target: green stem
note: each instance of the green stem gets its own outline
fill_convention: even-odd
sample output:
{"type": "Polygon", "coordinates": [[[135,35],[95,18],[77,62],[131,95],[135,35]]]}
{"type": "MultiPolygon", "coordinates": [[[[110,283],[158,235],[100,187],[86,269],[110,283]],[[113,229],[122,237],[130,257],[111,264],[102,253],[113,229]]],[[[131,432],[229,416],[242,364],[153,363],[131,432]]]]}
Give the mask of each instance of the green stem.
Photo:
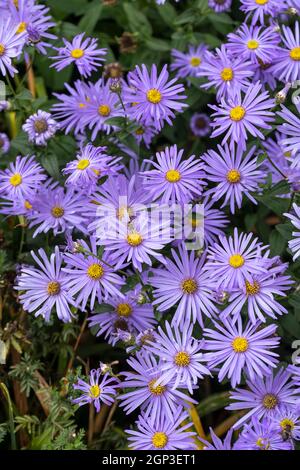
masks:
{"type": "Polygon", "coordinates": [[[267,158],[271,164],[284,179],[287,180],[287,177],[278,167],[272,160],[269,156],[270,155],[266,154],[267,156],[267,158]]]}
{"type": "Polygon", "coordinates": [[[11,441],[11,446],[12,450],[16,450],[17,449],[15,433],[14,426],[14,419],[12,403],[11,401],[9,392],[6,386],[3,382],[0,382],[0,387],[6,399],[8,406],[8,412],[9,422],[11,441]]]}
{"type": "Polygon", "coordinates": [[[11,92],[15,97],[16,95],[16,93],[14,89],[10,79],[7,73],[6,78],[6,80],[9,88],[11,92]]]}

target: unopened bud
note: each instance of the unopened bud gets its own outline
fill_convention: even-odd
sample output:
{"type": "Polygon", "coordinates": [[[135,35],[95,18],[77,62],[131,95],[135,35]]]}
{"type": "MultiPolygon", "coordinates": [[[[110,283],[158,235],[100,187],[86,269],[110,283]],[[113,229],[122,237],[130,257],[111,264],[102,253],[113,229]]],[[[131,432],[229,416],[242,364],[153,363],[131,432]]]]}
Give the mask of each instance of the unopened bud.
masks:
{"type": "Polygon", "coordinates": [[[275,95],[275,97],[277,104],[281,104],[284,103],[287,97],[289,91],[292,85],[291,83],[287,83],[285,87],[275,95]]]}
{"type": "Polygon", "coordinates": [[[119,79],[117,78],[115,78],[110,80],[110,84],[109,86],[110,90],[114,93],[120,93],[122,89],[121,83],[119,79]]]}

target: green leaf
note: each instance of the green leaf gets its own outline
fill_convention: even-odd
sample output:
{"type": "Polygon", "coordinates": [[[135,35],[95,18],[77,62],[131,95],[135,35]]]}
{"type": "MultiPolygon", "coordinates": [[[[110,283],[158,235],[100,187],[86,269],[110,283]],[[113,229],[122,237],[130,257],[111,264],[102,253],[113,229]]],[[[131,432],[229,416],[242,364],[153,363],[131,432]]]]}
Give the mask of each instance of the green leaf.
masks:
{"type": "Polygon", "coordinates": [[[94,4],[85,14],[79,23],[79,28],[81,31],[85,31],[87,35],[89,35],[94,32],[95,27],[101,16],[102,11],[103,9],[103,5],[101,4],[94,4]]]}
{"type": "Polygon", "coordinates": [[[229,404],[229,393],[227,392],[223,392],[212,395],[201,401],[200,402],[196,407],[198,412],[199,412],[200,416],[205,416],[225,407],[229,404]]]}
{"type": "Polygon", "coordinates": [[[154,50],[160,52],[170,51],[171,49],[171,45],[165,40],[160,39],[151,37],[150,39],[146,39],[145,44],[149,49],[154,50]]]}
{"type": "Polygon", "coordinates": [[[138,9],[136,5],[133,5],[128,2],[123,3],[123,7],[127,17],[129,26],[132,32],[139,32],[142,37],[147,37],[151,36],[152,32],[152,28],[150,23],[145,15],[138,9]]]}
{"type": "Polygon", "coordinates": [[[287,246],[286,240],[285,239],[278,231],[274,230],[271,233],[269,241],[270,246],[270,250],[271,256],[275,256],[280,255],[284,252],[287,246]]]}

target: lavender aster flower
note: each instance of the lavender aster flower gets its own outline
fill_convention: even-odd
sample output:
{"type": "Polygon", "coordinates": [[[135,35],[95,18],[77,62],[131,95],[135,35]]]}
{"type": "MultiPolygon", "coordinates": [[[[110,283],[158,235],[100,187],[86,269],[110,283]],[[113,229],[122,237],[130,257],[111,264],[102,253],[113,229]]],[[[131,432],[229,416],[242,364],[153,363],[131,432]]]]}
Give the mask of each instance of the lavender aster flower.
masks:
{"type": "Polygon", "coordinates": [[[56,61],[50,66],[56,68],[57,71],[60,71],[72,63],[76,65],[80,74],[85,78],[91,75],[91,73],[97,69],[105,59],[102,57],[106,55],[106,49],[98,49],[97,39],[88,37],[84,39],[85,33],[81,33],[73,38],[72,43],[63,38],[64,47],[55,48],[59,54],[51,58],[56,61]]]}
{"type": "MultiPolygon", "coordinates": [[[[282,106],[282,111],[277,113],[280,117],[284,119],[284,123],[278,127],[278,130],[282,132],[286,136],[282,139],[281,143],[283,147],[286,152],[292,152],[293,155],[298,151],[300,151],[300,118],[296,116],[288,109],[284,106],[282,106]]],[[[300,55],[299,58],[300,61],[300,55]]]]}
{"type": "Polygon", "coordinates": [[[230,10],[232,2],[232,0],[208,0],[208,6],[212,9],[217,13],[221,13],[230,10]]]}
{"type": "Polygon", "coordinates": [[[201,44],[197,46],[190,45],[187,52],[185,53],[175,49],[173,49],[171,54],[172,58],[171,71],[176,71],[176,76],[179,78],[191,77],[195,77],[201,68],[201,67],[205,53],[207,50],[207,45],[201,44]]]}
{"type": "Polygon", "coordinates": [[[45,146],[48,140],[52,138],[55,134],[59,127],[58,123],[54,120],[50,113],[40,110],[38,110],[35,114],[31,115],[26,121],[22,128],[28,135],[29,141],[33,142],[37,145],[45,146]]]}
{"type": "Polygon", "coordinates": [[[277,77],[282,81],[287,82],[289,81],[292,82],[300,79],[300,37],[299,22],[295,22],[295,31],[294,34],[290,27],[283,25],[282,28],[282,41],[285,47],[286,48],[277,48],[277,53],[274,62],[274,64],[270,70],[277,77]]]}
{"type": "Polygon", "coordinates": [[[246,382],[249,390],[241,389],[237,388],[235,391],[231,392],[231,399],[236,401],[230,404],[226,409],[231,410],[251,410],[246,414],[233,426],[236,430],[246,421],[251,417],[255,416],[259,419],[265,416],[270,417],[274,416],[281,408],[284,404],[288,407],[295,405],[299,399],[299,391],[290,380],[291,374],[288,370],[280,369],[275,375],[271,374],[264,378],[257,377],[251,381],[249,378],[246,382]]]}
{"type": "Polygon", "coordinates": [[[235,205],[240,209],[242,205],[243,194],[255,204],[258,204],[250,192],[259,192],[259,184],[264,181],[264,173],[256,168],[259,168],[253,155],[256,151],[256,147],[252,147],[248,154],[244,157],[242,148],[239,146],[235,149],[234,145],[230,150],[227,144],[224,148],[218,145],[218,153],[211,149],[202,157],[206,164],[205,171],[207,180],[218,185],[205,192],[207,195],[211,195],[215,202],[226,196],[221,208],[229,204],[231,213],[235,213],[235,205]]]}
{"type": "Polygon", "coordinates": [[[262,91],[262,86],[259,82],[254,85],[250,85],[243,97],[240,92],[226,100],[222,98],[219,106],[209,105],[216,112],[212,115],[215,119],[211,126],[215,128],[211,136],[213,138],[227,132],[223,139],[222,144],[226,143],[230,138],[231,143],[236,142],[244,149],[246,148],[247,135],[248,133],[254,137],[258,137],[263,140],[265,138],[260,129],[271,129],[270,123],[273,122],[275,114],[271,110],[275,105],[275,100],[270,98],[268,91],[262,91]]]}
{"type": "Polygon", "coordinates": [[[181,84],[176,84],[176,79],[169,80],[169,74],[167,70],[167,65],[164,66],[160,74],[158,76],[156,65],[152,65],[150,75],[144,63],[141,68],[137,66],[134,72],[131,72],[128,79],[129,87],[126,88],[123,99],[126,104],[131,107],[131,114],[134,119],[147,125],[153,125],[157,130],[161,130],[164,120],[170,125],[175,117],[175,111],[182,112],[187,105],[180,102],[187,97],[181,94],[184,92],[184,88],[181,84]]]}
{"type": "Polygon", "coordinates": [[[293,203],[293,207],[295,214],[296,215],[287,213],[283,214],[291,220],[293,225],[298,231],[293,231],[292,236],[295,238],[289,241],[289,247],[293,254],[294,254],[293,258],[294,262],[300,255],[300,208],[297,204],[293,203]]]}
{"type": "Polygon", "coordinates": [[[260,23],[261,25],[265,25],[265,17],[268,16],[274,17],[278,15],[279,11],[283,9],[282,2],[278,2],[278,0],[241,0],[242,5],[240,8],[243,12],[247,13],[246,20],[251,19],[252,24],[260,23]]]}
{"type": "Polygon", "coordinates": [[[17,69],[12,65],[12,60],[20,55],[25,41],[25,35],[21,33],[17,35],[17,25],[12,21],[10,17],[6,18],[0,18],[0,70],[1,74],[5,76],[7,72],[12,76],[16,73],[18,73],[17,69]]]}
{"type": "Polygon", "coordinates": [[[185,160],[182,158],[184,150],[177,150],[177,145],[165,148],[165,151],[156,153],[157,163],[149,159],[149,163],[156,169],[141,172],[143,179],[143,186],[153,200],[160,199],[162,203],[174,202],[185,203],[189,202],[194,198],[201,195],[204,184],[203,179],[205,175],[203,170],[204,164],[196,160],[194,155],[185,160]]]}
{"type": "Polygon", "coordinates": [[[5,133],[0,133],[0,153],[7,153],[9,151],[10,147],[10,141],[8,137],[5,133]]]}
{"type": "Polygon", "coordinates": [[[22,292],[19,297],[24,309],[29,312],[35,312],[35,317],[42,315],[48,323],[52,311],[55,311],[59,319],[65,322],[70,322],[73,315],[69,306],[74,305],[74,301],[66,285],[66,275],[61,271],[62,260],[62,256],[57,246],[54,253],[52,253],[49,261],[45,252],[42,248],[38,250],[39,258],[32,250],[31,255],[37,264],[39,269],[32,266],[22,266],[21,272],[15,289],[22,292]]]}
{"type": "Polygon", "coordinates": [[[267,450],[271,451],[278,450],[293,450],[293,446],[291,442],[283,440],[281,436],[270,419],[266,418],[261,421],[258,420],[257,417],[253,417],[250,424],[246,425],[234,446],[234,450],[249,450],[253,451],[258,450],[267,450]]]}
{"type": "Polygon", "coordinates": [[[204,257],[196,259],[194,250],[188,253],[184,245],[179,247],[179,255],[173,250],[171,250],[173,260],[167,260],[164,268],[153,270],[153,276],[149,278],[150,284],[154,286],[154,300],[153,305],[158,305],[158,310],[163,312],[169,309],[178,303],[172,322],[174,324],[183,326],[187,322],[198,322],[203,328],[203,314],[210,317],[219,311],[213,302],[216,283],[203,271],[204,257]]]}
{"type": "Polygon", "coordinates": [[[285,406],[278,410],[278,411],[273,417],[272,415],[272,420],[277,432],[281,434],[283,440],[286,441],[291,439],[300,440],[300,411],[299,406],[291,407],[285,406]]]}
{"type": "Polygon", "coordinates": [[[147,416],[139,416],[138,422],[136,422],[138,430],[126,430],[127,434],[129,434],[129,447],[135,450],[162,450],[166,451],[173,450],[192,450],[197,448],[192,438],[197,434],[187,430],[191,427],[192,423],[183,424],[183,421],[188,420],[188,412],[183,412],[182,408],[179,407],[174,416],[174,421],[170,421],[166,416],[158,416],[149,420],[147,416]]]}
{"type": "Polygon", "coordinates": [[[242,372],[246,372],[251,380],[269,374],[278,362],[278,354],[271,351],[279,345],[280,338],[274,335],[277,329],[277,325],[270,325],[260,330],[260,323],[253,324],[249,323],[243,328],[242,321],[240,320],[235,324],[224,320],[223,325],[213,321],[214,329],[208,328],[204,328],[205,348],[208,352],[205,356],[209,369],[220,368],[218,375],[219,382],[223,381],[226,376],[230,380],[233,388],[241,382],[242,372]]]}
{"type": "Polygon", "coordinates": [[[190,121],[190,127],[193,133],[196,137],[204,137],[210,134],[211,130],[210,117],[203,113],[194,113],[190,121]]]}
{"type": "Polygon", "coordinates": [[[73,389],[82,391],[82,395],[77,398],[73,399],[72,402],[81,406],[88,404],[93,403],[94,406],[97,412],[99,412],[101,407],[101,402],[105,403],[106,405],[110,406],[114,403],[116,395],[116,389],[118,385],[115,378],[111,377],[106,373],[101,380],[101,369],[96,369],[91,370],[88,383],[79,378],[77,383],[73,385],[73,389]]]}
{"type": "Polygon", "coordinates": [[[200,440],[204,445],[203,450],[211,451],[218,450],[233,450],[231,442],[232,438],[233,430],[232,428],[228,431],[224,440],[223,442],[214,432],[212,428],[210,428],[210,434],[212,441],[213,442],[209,442],[205,440],[200,438],[200,440]]]}

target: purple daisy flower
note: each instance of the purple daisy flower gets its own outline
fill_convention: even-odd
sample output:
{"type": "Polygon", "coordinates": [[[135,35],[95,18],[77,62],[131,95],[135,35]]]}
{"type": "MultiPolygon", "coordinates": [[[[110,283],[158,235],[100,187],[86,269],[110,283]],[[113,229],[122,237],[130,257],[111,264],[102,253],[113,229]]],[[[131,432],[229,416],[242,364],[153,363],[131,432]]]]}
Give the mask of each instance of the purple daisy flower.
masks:
{"type": "Polygon", "coordinates": [[[193,198],[198,197],[202,194],[202,189],[205,184],[203,180],[205,174],[203,170],[204,165],[196,159],[194,154],[186,160],[182,158],[184,151],[183,149],[178,151],[176,145],[170,147],[166,147],[164,151],[156,153],[156,157],[157,163],[151,160],[148,162],[156,169],[145,171],[140,173],[143,178],[143,187],[148,193],[151,199],[156,200],[159,198],[162,203],[174,202],[185,203],[190,202],[193,198]]]}
{"type": "Polygon", "coordinates": [[[232,440],[233,429],[232,428],[228,431],[224,440],[223,442],[214,432],[212,428],[210,428],[210,434],[212,442],[209,442],[205,440],[200,438],[200,440],[204,445],[203,449],[202,450],[212,451],[219,450],[223,451],[224,450],[233,450],[231,442],[232,440]]]}
{"type": "Polygon", "coordinates": [[[219,236],[219,242],[208,248],[207,262],[204,267],[208,273],[215,282],[224,289],[231,289],[238,286],[243,287],[246,281],[252,282],[253,275],[264,273],[268,270],[262,265],[261,261],[262,253],[265,248],[251,233],[247,234],[238,234],[237,228],[235,228],[233,237],[219,236]]]}
{"type": "Polygon", "coordinates": [[[278,2],[278,0],[241,0],[241,4],[242,4],[240,8],[243,12],[247,13],[246,20],[251,19],[251,23],[254,24],[260,23],[261,25],[265,25],[265,15],[273,18],[277,16],[278,14],[283,8],[282,2],[278,2]]]}
{"type": "Polygon", "coordinates": [[[133,134],[139,145],[143,142],[148,149],[154,137],[157,133],[156,129],[152,126],[142,126],[142,125],[137,129],[135,130],[133,134]]]}
{"type": "Polygon", "coordinates": [[[38,198],[34,202],[34,210],[29,217],[30,222],[29,227],[31,228],[38,225],[34,232],[33,237],[37,236],[40,233],[46,233],[50,230],[53,230],[54,235],[76,228],[84,233],[88,232],[87,231],[85,226],[86,222],[86,217],[84,213],[84,208],[87,201],[86,196],[81,193],[76,193],[73,188],[69,188],[65,189],[61,187],[51,187],[42,188],[39,192],[38,198]]]}
{"type": "Polygon", "coordinates": [[[235,205],[240,209],[242,205],[243,194],[255,204],[258,204],[250,192],[259,192],[259,184],[263,182],[265,178],[263,172],[258,170],[257,159],[252,158],[257,148],[254,146],[245,157],[242,149],[238,144],[236,149],[232,145],[231,151],[226,143],[224,149],[218,144],[218,153],[211,149],[202,157],[206,164],[205,169],[206,179],[217,185],[205,193],[212,196],[213,200],[218,201],[225,195],[225,200],[221,207],[222,208],[229,204],[231,213],[235,214],[235,205]]]}
{"type": "Polygon", "coordinates": [[[165,417],[174,423],[175,418],[178,406],[187,407],[191,403],[196,403],[191,397],[179,390],[174,388],[172,382],[165,385],[156,385],[157,381],[161,375],[160,367],[153,355],[143,352],[143,354],[138,353],[135,358],[131,358],[126,361],[135,372],[128,372],[126,371],[121,374],[126,378],[120,385],[124,388],[133,388],[133,390],[123,394],[119,397],[121,401],[121,406],[128,415],[140,406],[145,418],[153,425],[156,421],[158,417],[165,417]]]}
{"type": "Polygon", "coordinates": [[[194,250],[189,254],[184,245],[179,247],[179,255],[172,249],[173,261],[167,259],[164,268],[153,270],[153,276],[149,278],[149,282],[155,288],[153,294],[155,299],[152,305],[158,305],[158,310],[163,312],[171,308],[178,303],[172,322],[173,324],[182,326],[187,322],[198,322],[203,328],[203,314],[210,318],[213,315],[218,313],[218,309],[213,303],[216,284],[203,270],[204,258],[196,258],[194,250]]]}
{"type": "Polygon", "coordinates": [[[62,263],[62,257],[58,247],[55,247],[55,252],[51,254],[49,262],[47,255],[43,249],[39,249],[38,253],[41,259],[32,251],[31,256],[37,264],[39,269],[32,266],[23,265],[15,289],[22,292],[19,296],[20,301],[25,311],[34,312],[36,317],[40,315],[48,322],[52,311],[55,311],[59,319],[65,322],[71,322],[73,315],[69,306],[74,306],[74,301],[66,285],[67,277],[62,271],[61,267],[62,263]]]}
{"type": "Polygon", "coordinates": [[[208,328],[204,328],[205,348],[208,352],[205,356],[209,369],[220,368],[218,375],[219,382],[222,382],[226,376],[231,382],[232,388],[241,383],[242,373],[246,371],[251,380],[271,373],[272,369],[278,364],[278,355],[270,350],[278,347],[281,338],[275,336],[277,325],[270,325],[261,329],[259,323],[253,324],[249,322],[244,328],[240,319],[236,324],[223,319],[223,325],[213,321],[214,329],[208,328]]]}
{"type": "Polygon", "coordinates": [[[253,83],[260,82],[261,82],[263,86],[263,90],[265,90],[267,86],[273,91],[277,88],[277,81],[274,75],[271,71],[271,69],[272,63],[266,63],[262,62],[259,58],[258,62],[259,62],[255,67],[254,72],[255,72],[253,77],[252,78],[253,83]]]}
{"type": "MultiPolygon", "coordinates": [[[[294,154],[298,151],[300,151],[300,118],[294,115],[289,109],[282,105],[282,111],[277,113],[285,122],[277,128],[285,135],[281,142],[285,152],[290,152],[294,154]]],[[[300,61],[300,54],[299,59],[300,61]]]]}
{"type": "Polygon", "coordinates": [[[194,113],[190,121],[190,126],[191,130],[196,137],[204,137],[210,134],[211,132],[211,123],[210,119],[208,115],[203,113],[194,113]]]}
{"type": "Polygon", "coordinates": [[[185,53],[175,49],[172,50],[171,54],[172,58],[171,71],[176,71],[176,75],[178,78],[195,77],[201,68],[203,61],[205,53],[207,50],[207,45],[201,44],[197,46],[190,45],[187,52],[185,53]]]}
{"type": "Polygon", "coordinates": [[[25,42],[25,36],[23,33],[17,34],[17,25],[12,21],[10,17],[6,18],[0,18],[0,70],[1,74],[5,76],[7,72],[12,76],[16,73],[18,73],[17,69],[12,65],[12,60],[20,55],[25,42]]]}
{"type": "Polygon", "coordinates": [[[250,424],[246,425],[243,430],[234,446],[234,450],[248,450],[255,451],[267,450],[271,451],[280,450],[293,450],[293,444],[289,441],[284,441],[274,425],[270,419],[266,418],[261,421],[255,417],[253,417],[250,424]]]}
{"type": "Polygon", "coordinates": [[[90,298],[90,308],[93,309],[96,299],[99,303],[106,302],[109,297],[113,296],[124,297],[119,288],[124,284],[124,280],[117,274],[112,266],[110,257],[105,252],[102,256],[100,261],[97,255],[97,248],[95,239],[90,237],[90,246],[83,240],[78,240],[79,252],[73,253],[64,253],[64,260],[67,265],[63,270],[67,274],[68,284],[68,288],[71,295],[77,295],[76,304],[83,310],[84,310],[90,298]]]}
{"type": "Polygon", "coordinates": [[[83,77],[87,77],[100,66],[105,59],[103,57],[107,54],[107,49],[99,49],[98,46],[97,39],[88,37],[84,39],[85,33],[81,33],[73,38],[72,43],[63,38],[64,47],[55,48],[59,54],[51,58],[56,61],[50,66],[60,71],[74,62],[77,67],[79,72],[83,77]]]}
{"type": "Polygon", "coordinates": [[[291,374],[288,370],[280,369],[275,375],[271,374],[264,378],[257,377],[253,380],[247,379],[246,384],[250,390],[242,389],[237,388],[235,391],[231,392],[231,399],[236,401],[230,404],[226,409],[231,410],[246,410],[251,410],[243,416],[232,428],[237,429],[251,417],[255,416],[259,419],[265,417],[272,417],[285,405],[288,407],[295,405],[299,399],[299,388],[294,387],[294,382],[290,381],[291,374]]]}
{"type": "Polygon", "coordinates": [[[155,417],[155,419],[146,417],[141,415],[136,423],[138,430],[127,429],[126,431],[129,435],[128,439],[130,448],[134,450],[157,450],[161,451],[178,450],[193,450],[198,449],[193,440],[193,436],[197,434],[187,430],[191,427],[192,423],[182,423],[187,420],[189,416],[187,412],[185,412],[179,407],[174,416],[174,420],[170,421],[165,415],[155,417]]]}
{"type": "Polygon", "coordinates": [[[53,137],[59,128],[59,124],[54,120],[51,114],[41,110],[38,110],[35,114],[31,115],[25,122],[22,128],[28,135],[29,142],[33,142],[37,145],[44,146],[48,143],[46,142],[53,137]]]}
{"type": "Polygon", "coordinates": [[[198,380],[203,378],[204,375],[211,375],[209,369],[202,364],[206,361],[201,351],[203,347],[203,342],[199,341],[192,337],[193,326],[186,321],[180,332],[178,326],[174,326],[172,330],[168,322],[165,322],[166,333],[158,326],[158,333],[154,333],[154,341],[149,343],[146,347],[149,352],[159,357],[160,361],[160,367],[161,375],[154,385],[166,385],[174,380],[173,388],[187,388],[190,394],[193,394],[193,389],[197,384],[198,380]]]}
{"type": "Polygon", "coordinates": [[[72,403],[77,404],[81,406],[88,404],[93,403],[94,406],[97,412],[99,412],[101,407],[101,401],[108,406],[110,406],[114,403],[116,395],[116,389],[118,386],[114,377],[111,377],[107,374],[104,375],[101,381],[101,369],[94,369],[90,371],[89,382],[86,382],[79,378],[77,383],[73,385],[74,390],[79,390],[83,393],[79,397],[72,400],[72,403]]]}
{"type": "Polygon", "coordinates": [[[7,153],[9,151],[10,147],[10,141],[8,137],[5,133],[0,133],[0,153],[7,153]]]}
{"type": "Polygon", "coordinates": [[[223,212],[213,207],[214,201],[208,198],[205,192],[205,197],[202,203],[204,207],[204,241],[207,246],[212,244],[217,240],[219,236],[224,234],[223,229],[229,224],[229,220],[223,212]]]}
{"type": "Polygon", "coordinates": [[[283,440],[287,440],[291,439],[300,440],[300,412],[299,405],[294,407],[288,406],[290,407],[283,407],[276,412],[272,417],[272,421],[277,431],[277,432],[281,434],[283,440]]]}
{"type": "Polygon", "coordinates": [[[208,6],[212,9],[217,13],[221,13],[230,10],[232,2],[232,0],[208,0],[208,6]]]}
{"type": "Polygon", "coordinates": [[[29,199],[35,194],[43,181],[47,178],[42,167],[37,163],[35,161],[35,157],[24,156],[26,157],[17,156],[15,162],[11,163],[7,169],[0,171],[0,192],[11,199],[16,199],[20,200],[29,199]]]}
{"type": "Polygon", "coordinates": [[[99,336],[105,334],[105,339],[108,338],[108,342],[114,342],[114,336],[118,329],[131,332],[139,332],[143,330],[151,329],[156,322],[153,309],[151,303],[140,303],[139,298],[141,291],[140,287],[132,291],[126,292],[126,294],[122,297],[117,296],[107,299],[108,309],[107,307],[107,312],[96,314],[89,318],[89,327],[92,328],[97,327],[98,329],[96,336],[99,336]]]}
{"type": "Polygon", "coordinates": [[[229,41],[226,45],[229,51],[236,57],[241,57],[247,60],[251,60],[252,64],[259,63],[259,60],[266,64],[270,63],[274,59],[276,58],[279,49],[278,44],[280,41],[280,35],[274,31],[272,27],[262,29],[261,27],[255,26],[247,26],[246,24],[242,24],[240,28],[234,33],[230,33],[228,36],[229,41]]]}
{"type": "Polygon", "coordinates": [[[124,91],[124,95],[123,99],[125,104],[131,108],[131,116],[139,122],[145,123],[147,125],[153,125],[157,130],[161,130],[164,120],[170,125],[172,125],[172,121],[175,117],[175,112],[182,112],[187,105],[180,102],[187,97],[183,95],[184,87],[180,84],[176,84],[177,79],[173,79],[168,82],[169,74],[167,70],[167,65],[164,66],[160,74],[158,76],[156,65],[152,65],[150,75],[144,63],[142,67],[136,66],[135,71],[130,73],[128,79],[129,86],[124,91]]]}
{"type": "Polygon", "coordinates": [[[297,204],[293,203],[293,207],[295,214],[296,215],[287,213],[283,214],[290,219],[293,225],[297,230],[292,232],[293,239],[288,242],[290,250],[291,250],[294,256],[293,257],[294,262],[300,255],[300,208],[297,204]]]}
{"type": "Polygon", "coordinates": [[[247,90],[244,96],[239,92],[232,96],[227,100],[221,98],[220,106],[209,105],[216,112],[212,115],[214,118],[212,125],[215,129],[210,137],[214,138],[226,132],[222,142],[223,146],[230,138],[231,143],[236,142],[242,149],[246,148],[247,135],[248,133],[254,137],[258,137],[263,140],[266,139],[260,129],[273,129],[269,124],[274,121],[275,113],[269,110],[275,106],[275,100],[270,98],[268,91],[262,91],[262,86],[259,82],[254,85],[250,85],[247,90]]]}
{"type": "Polygon", "coordinates": [[[285,48],[277,48],[276,56],[274,59],[274,64],[270,70],[280,80],[284,82],[293,82],[300,79],[300,37],[299,22],[295,22],[295,30],[294,34],[290,27],[283,25],[281,38],[285,48]]]}
{"type": "Polygon", "coordinates": [[[250,84],[249,80],[254,75],[253,66],[250,61],[245,61],[244,58],[238,57],[234,57],[228,53],[225,45],[222,45],[220,49],[217,48],[215,53],[207,52],[201,68],[197,75],[199,77],[207,76],[207,82],[200,86],[205,89],[209,89],[214,86],[217,90],[217,100],[219,101],[222,97],[227,98],[228,96],[241,90],[245,91],[250,84]]]}

